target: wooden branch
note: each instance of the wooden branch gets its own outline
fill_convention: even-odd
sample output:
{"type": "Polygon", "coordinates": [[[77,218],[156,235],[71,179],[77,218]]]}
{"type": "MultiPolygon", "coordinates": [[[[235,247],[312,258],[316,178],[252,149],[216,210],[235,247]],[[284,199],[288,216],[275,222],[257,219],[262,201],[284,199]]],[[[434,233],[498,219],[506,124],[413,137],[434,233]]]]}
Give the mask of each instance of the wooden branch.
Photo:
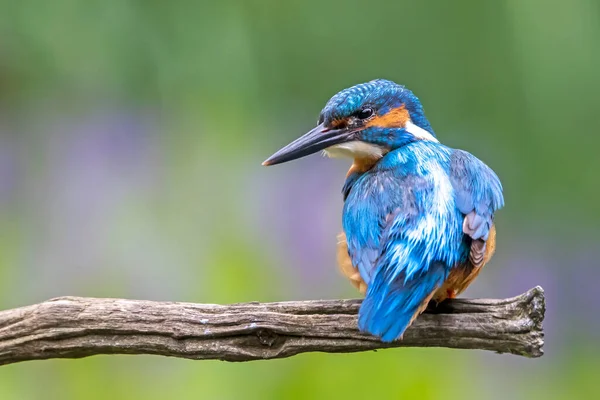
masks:
{"type": "Polygon", "coordinates": [[[305,352],[354,352],[394,347],[444,347],[464,349],[479,349],[535,357],[542,356],[543,337],[542,324],[545,308],[544,292],[540,286],[516,297],[502,300],[480,299],[454,299],[430,308],[406,331],[403,340],[387,344],[357,330],[357,313],[361,300],[332,300],[222,305],[143,301],[137,300],[61,297],[38,304],[0,312],[0,365],[29,360],[57,358],[78,358],[102,354],[151,354],[196,359],[216,359],[230,361],[244,361],[288,357],[305,352]]]}

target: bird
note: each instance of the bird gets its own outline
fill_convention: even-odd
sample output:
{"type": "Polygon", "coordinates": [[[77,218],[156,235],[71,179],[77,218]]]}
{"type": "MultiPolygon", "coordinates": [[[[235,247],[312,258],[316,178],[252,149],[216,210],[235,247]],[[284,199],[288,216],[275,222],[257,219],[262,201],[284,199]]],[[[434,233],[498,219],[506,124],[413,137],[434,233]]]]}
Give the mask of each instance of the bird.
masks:
{"type": "Polygon", "coordinates": [[[288,162],[320,151],[332,158],[350,158],[352,163],[342,188],[344,202],[342,214],[342,231],[338,237],[337,258],[340,270],[364,296],[358,314],[358,330],[379,337],[382,342],[401,340],[406,330],[431,302],[435,304],[457,296],[471,284],[495,252],[496,244],[495,212],[504,206],[503,187],[496,173],[482,161],[466,151],[452,148],[440,143],[425,115],[421,102],[407,87],[388,80],[378,79],[347,88],[334,95],[321,111],[316,127],[273,154],[262,164],[267,166],[288,162]]]}

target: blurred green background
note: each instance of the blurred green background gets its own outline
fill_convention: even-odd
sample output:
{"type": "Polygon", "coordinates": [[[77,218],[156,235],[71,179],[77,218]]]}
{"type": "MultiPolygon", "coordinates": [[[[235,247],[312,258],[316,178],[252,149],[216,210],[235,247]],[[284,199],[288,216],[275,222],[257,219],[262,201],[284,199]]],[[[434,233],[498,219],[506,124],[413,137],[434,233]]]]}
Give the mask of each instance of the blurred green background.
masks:
{"type": "Polygon", "coordinates": [[[352,297],[357,295],[335,267],[335,236],[341,227],[341,187],[348,164],[315,156],[275,168],[264,169],[259,164],[274,151],[312,127],[328,97],[347,86],[380,77],[408,85],[420,98],[441,142],[470,151],[494,168],[505,186],[506,208],[497,214],[499,245],[496,257],[465,296],[510,297],[540,283],[547,292],[546,356],[533,360],[481,352],[438,349],[400,349],[358,354],[306,354],[283,360],[235,364],[212,361],[199,362],[146,356],[102,356],[85,359],[31,362],[0,367],[0,399],[176,399],[353,398],[488,399],[587,398],[598,392],[600,322],[594,293],[598,291],[600,248],[599,178],[600,2],[592,0],[554,1],[315,1],[178,1],[90,0],[0,1],[0,310],[35,303],[55,296],[72,295],[218,303],[352,297]]]}

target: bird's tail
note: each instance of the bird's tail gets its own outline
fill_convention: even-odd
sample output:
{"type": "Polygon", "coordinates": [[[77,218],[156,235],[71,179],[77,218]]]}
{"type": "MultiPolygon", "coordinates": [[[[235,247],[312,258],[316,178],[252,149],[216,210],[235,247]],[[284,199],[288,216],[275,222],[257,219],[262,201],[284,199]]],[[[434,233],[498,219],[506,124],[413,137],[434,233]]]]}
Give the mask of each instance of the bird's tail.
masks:
{"type": "Polygon", "coordinates": [[[359,311],[359,329],[380,337],[385,342],[390,342],[402,337],[405,331],[419,314],[424,311],[435,292],[443,283],[446,277],[446,269],[444,264],[439,262],[433,262],[428,267],[411,276],[407,280],[404,272],[395,273],[394,269],[380,268],[369,285],[366,296],[359,311]]]}

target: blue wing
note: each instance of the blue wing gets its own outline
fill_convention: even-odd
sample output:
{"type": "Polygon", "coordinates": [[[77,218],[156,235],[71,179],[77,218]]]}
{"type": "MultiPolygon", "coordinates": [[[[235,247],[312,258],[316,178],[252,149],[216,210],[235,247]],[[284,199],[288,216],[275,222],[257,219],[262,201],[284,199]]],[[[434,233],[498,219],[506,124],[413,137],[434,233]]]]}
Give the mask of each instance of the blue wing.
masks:
{"type": "Polygon", "coordinates": [[[477,266],[483,262],[487,241],[493,222],[494,212],[503,207],[504,203],[502,191],[502,186],[498,177],[489,167],[470,153],[460,150],[454,150],[450,158],[450,177],[455,193],[456,206],[464,216],[463,227],[463,232],[473,239],[471,246],[470,257],[473,264],[477,266]]]}

